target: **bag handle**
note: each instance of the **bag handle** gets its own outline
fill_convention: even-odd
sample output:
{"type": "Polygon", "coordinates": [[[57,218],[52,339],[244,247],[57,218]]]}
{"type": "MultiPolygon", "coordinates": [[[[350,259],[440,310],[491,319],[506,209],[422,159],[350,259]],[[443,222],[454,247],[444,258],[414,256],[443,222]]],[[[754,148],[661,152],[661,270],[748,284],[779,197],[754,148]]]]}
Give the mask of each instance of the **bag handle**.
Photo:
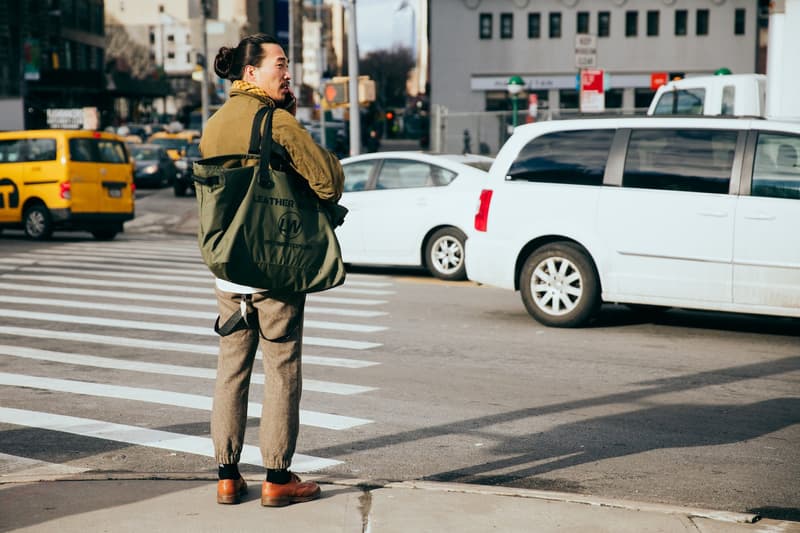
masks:
{"type": "Polygon", "coordinates": [[[269,106],[264,106],[259,108],[254,117],[252,126],[248,153],[252,155],[260,155],[261,125],[265,115],[269,110],[269,106]]]}

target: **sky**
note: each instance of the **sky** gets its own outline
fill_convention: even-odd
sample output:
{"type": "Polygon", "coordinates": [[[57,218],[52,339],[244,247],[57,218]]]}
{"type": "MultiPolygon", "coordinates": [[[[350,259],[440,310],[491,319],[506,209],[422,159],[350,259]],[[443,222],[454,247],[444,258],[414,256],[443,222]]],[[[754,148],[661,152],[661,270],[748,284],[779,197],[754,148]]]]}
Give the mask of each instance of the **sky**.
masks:
{"type": "MultiPolygon", "coordinates": [[[[397,12],[397,8],[402,4],[402,0],[356,0],[356,17],[359,51],[359,55],[362,57],[372,51],[380,49],[390,49],[396,44],[411,48],[413,31],[414,7],[409,7],[397,12]]],[[[417,2],[410,2],[411,5],[417,2]]]]}

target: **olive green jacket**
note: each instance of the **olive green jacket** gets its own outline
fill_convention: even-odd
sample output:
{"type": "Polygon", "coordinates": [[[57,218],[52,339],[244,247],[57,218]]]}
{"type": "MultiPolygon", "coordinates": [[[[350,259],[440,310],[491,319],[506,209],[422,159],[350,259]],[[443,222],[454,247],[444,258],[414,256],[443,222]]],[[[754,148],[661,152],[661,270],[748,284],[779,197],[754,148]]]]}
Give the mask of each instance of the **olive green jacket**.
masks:
{"type": "MultiPolygon", "coordinates": [[[[278,107],[273,114],[272,134],[273,140],[284,147],[290,155],[292,165],[297,172],[308,181],[311,187],[321,199],[339,201],[343,190],[344,176],[342,166],[336,156],[315,143],[309,133],[290,112],[278,107]]],[[[258,109],[265,105],[275,108],[275,103],[272,99],[255,95],[241,90],[233,89],[227,102],[209,118],[200,140],[200,149],[204,159],[223,155],[246,154],[248,150],[253,119],[258,109]]]]}

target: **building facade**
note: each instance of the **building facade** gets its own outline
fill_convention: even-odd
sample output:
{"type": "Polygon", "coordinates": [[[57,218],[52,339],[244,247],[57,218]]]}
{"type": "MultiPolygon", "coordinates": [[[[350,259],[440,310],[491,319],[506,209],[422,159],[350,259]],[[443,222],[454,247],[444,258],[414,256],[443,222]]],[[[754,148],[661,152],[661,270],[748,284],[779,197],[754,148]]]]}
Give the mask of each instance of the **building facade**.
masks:
{"type": "Polygon", "coordinates": [[[540,112],[579,109],[578,76],[580,65],[604,70],[605,109],[631,112],[647,107],[659,78],[711,74],[723,67],[737,73],[757,72],[759,37],[759,20],[766,17],[764,2],[749,0],[437,0],[430,2],[431,103],[443,105],[452,111],[483,110],[504,110],[509,108],[508,79],[515,75],[522,77],[526,95],[536,94],[540,112]]]}
{"type": "Polygon", "coordinates": [[[0,130],[29,129],[65,126],[95,128],[111,120],[112,110],[106,91],[103,12],[103,0],[0,0],[0,130]]]}

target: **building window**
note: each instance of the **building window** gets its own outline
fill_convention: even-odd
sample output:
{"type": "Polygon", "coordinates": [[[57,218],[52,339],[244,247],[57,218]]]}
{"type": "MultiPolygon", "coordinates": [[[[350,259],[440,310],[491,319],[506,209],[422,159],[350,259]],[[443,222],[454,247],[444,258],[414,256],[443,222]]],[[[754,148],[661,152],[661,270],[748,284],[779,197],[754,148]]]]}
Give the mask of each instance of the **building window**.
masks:
{"type": "Polygon", "coordinates": [[[576,25],[578,34],[588,34],[589,32],[590,16],[589,12],[578,12],[577,15],[576,25]]]}
{"type": "Polygon", "coordinates": [[[152,29],[149,34],[149,39],[150,45],[154,45],[155,43],[155,33],[152,29]]]}
{"type": "Polygon", "coordinates": [[[742,8],[735,10],[734,31],[735,35],[745,35],[745,16],[746,10],[742,8]]]}
{"type": "Polygon", "coordinates": [[[659,32],[659,11],[655,10],[651,10],[647,12],[647,36],[658,36],[659,32]]]}
{"type": "Polygon", "coordinates": [[[561,38],[561,12],[551,12],[549,15],[549,38],[561,38]]]}
{"type": "Polygon", "coordinates": [[[541,18],[540,13],[528,13],[528,37],[534,39],[540,38],[541,34],[541,18]]]}
{"type": "Polygon", "coordinates": [[[687,34],[687,26],[688,14],[687,10],[675,10],[675,35],[682,36],[687,34]]]}
{"type": "Polygon", "coordinates": [[[168,34],[167,37],[167,41],[170,42],[175,42],[175,38],[174,34],[168,34]]]}
{"type": "Polygon", "coordinates": [[[164,5],[162,4],[161,3],[158,7],[159,14],[160,13],[164,13],[164,5]]]}
{"type": "Polygon", "coordinates": [[[513,36],[513,13],[502,13],[500,16],[500,35],[501,39],[511,39],[513,36]]]}
{"type": "Polygon", "coordinates": [[[698,9],[696,13],[696,35],[708,35],[709,29],[709,9],[698,9]]]}
{"type": "Polygon", "coordinates": [[[638,29],[638,11],[626,11],[626,24],[625,35],[628,37],[632,37],[637,35],[638,29]]]}
{"type": "Polygon", "coordinates": [[[191,63],[191,57],[190,53],[187,52],[186,55],[186,63],[191,63]]]}
{"type": "Polygon", "coordinates": [[[610,12],[606,11],[602,11],[598,13],[598,28],[597,33],[598,37],[608,37],[610,34],[610,12]]]}
{"type": "Polygon", "coordinates": [[[481,13],[479,17],[479,23],[480,39],[491,39],[492,37],[493,16],[489,13],[481,13]]]}
{"type": "Polygon", "coordinates": [[[175,59],[175,53],[171,51],[167,53],[167,58],[171,60],[174,59],[175,59]]]}

